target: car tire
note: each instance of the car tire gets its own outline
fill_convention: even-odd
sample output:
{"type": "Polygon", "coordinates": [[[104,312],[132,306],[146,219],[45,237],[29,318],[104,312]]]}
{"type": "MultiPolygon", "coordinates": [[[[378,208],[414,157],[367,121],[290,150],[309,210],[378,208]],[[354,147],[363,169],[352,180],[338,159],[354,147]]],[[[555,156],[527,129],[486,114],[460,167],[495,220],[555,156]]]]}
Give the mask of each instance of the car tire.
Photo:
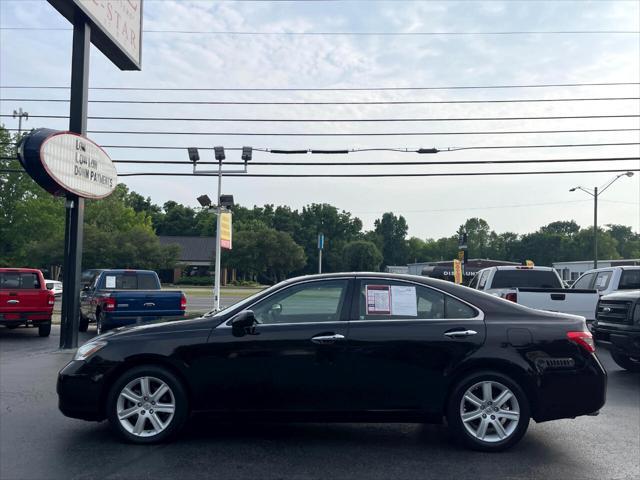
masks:
{"type": "Polygon", "coordinates": [[[85,332],[88,330],[89,320],[89,319],[85,317],[80,312],[79,317],[79,332],[85,332]]]}
{"type": "Polygon", "coordinates": [[[43,323],[45,324],[40,324],[38,327],[38,333],[40,337],[47,337],[50,335],[51,329],[51,323],[43,323]]]}
{"type": "Polygon", "coordinates": [[[106,403],[108,421],[112,429],[125,441],[138,444],[151,444],[163,442],[171,438],[178,433],[187,420],[189,412],[188,397],[182,383],[175,375],[165,368],[153,365],[144,365],[132,368],[119,377],[110,390],[106,403]],[[162,387],[168,389],[159,397],[155,397],[162,387]],[[144,395],[143,384],[146,378],[147,395],[144,395]]]}
{"type": "Polygon", "coordinates": [[[506,450],[516,444],[526,432],[530,419],[530,409],[528,400],[522,388],[508,376],[495,371],[483,371],[468,375],[455,385],[449,397],[446,413],[449,428],[455,439],[467,448],[487,452],[494,452],[506,450]]]}
{"type": "Polygon", "coordinates": [[[631,372],[637,373],[640,372],[640,357],[636,358],[626,355],[612,351],[611,355],[615,363],[622,368],[631,372]]]}

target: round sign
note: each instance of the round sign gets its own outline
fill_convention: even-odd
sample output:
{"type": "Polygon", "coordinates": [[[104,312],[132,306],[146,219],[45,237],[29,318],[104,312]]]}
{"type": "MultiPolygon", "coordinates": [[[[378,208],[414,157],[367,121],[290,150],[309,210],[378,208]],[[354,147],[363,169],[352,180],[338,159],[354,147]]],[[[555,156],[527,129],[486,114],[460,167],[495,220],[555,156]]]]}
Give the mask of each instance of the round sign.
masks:
{"type": "Polygon", "coordinates": [[[24,168],[35,181],[46,190],[55,195],[63,195],[67,193],[71,193],[85,198],[96,199],[104,198],[113,192],[117,184],[117,171],[112,161],[106,152],[99,146],[85,137],[71,132],[64,132],[48,129],[38,129],[24,137],[19,146],[19,158],[24,168]]]}

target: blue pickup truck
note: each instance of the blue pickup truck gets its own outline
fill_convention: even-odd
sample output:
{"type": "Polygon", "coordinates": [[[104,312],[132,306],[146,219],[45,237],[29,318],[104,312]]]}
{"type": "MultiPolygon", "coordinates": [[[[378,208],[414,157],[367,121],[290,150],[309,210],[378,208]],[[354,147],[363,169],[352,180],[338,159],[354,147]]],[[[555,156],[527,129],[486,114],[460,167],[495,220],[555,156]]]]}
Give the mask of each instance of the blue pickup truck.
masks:
{"type": "Polygon", "coordinates": [[[80,315],[79,330],[85,332],[88,328],[89,322],[96,322],[98,334],[117,327],[143,323],[163,318],[169,318],[184,317],[186,310],[186,297],[181,291],[162,291],[158,276],[154,271],[140,270],[108,269],[110,270],[94,270],[93,275],[88,284],[83,287],[80,298],[80,315]]]}

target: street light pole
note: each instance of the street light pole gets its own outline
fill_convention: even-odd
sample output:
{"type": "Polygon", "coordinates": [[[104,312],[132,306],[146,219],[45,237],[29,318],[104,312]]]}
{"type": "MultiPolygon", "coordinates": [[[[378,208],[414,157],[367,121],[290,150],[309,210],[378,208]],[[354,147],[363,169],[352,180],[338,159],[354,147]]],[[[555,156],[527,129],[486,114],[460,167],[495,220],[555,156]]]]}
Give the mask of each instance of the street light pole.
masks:
{"type": "Polygon", "coordinates": [[[580,186],[574,187],[569,190],[571,193],[577,190],[581,190],[594,198],[594,225],[593,227],[594,231],[593,235],[594,253],[593,269],[598,269],[598,244],[597,240],[598,226],[598,217],[597,213],[598,209],[598,197],[615,182],[623,176],[631,177],[635,174],[630,171],[620,174],[615,177],[608,183],[599,189],[597,186],[591,191],[580,186]]]}
{"type": "Polygon", "coordinates": [[[214,311],[220,311],[220,283],[221,261],[221,212],[222,212],[220,203],[221,193],[222,167],[222,160],[220,158],[218,168],[218,187],[217,192],[216,215],[216,242],[215,265],[214,301],[214,311]]]}
{"type": "MultiPolygon", "coordinates": [[[[214,283],[214,301],[213,303],[214,311],[220,311],[221,261],[222,250],[221,239],[221,214],[223,210],[221,188],[223,174],[247,174],[247,164],[252,158],[252,147],[243,147],[241,159],[245,162],[242,170],[223,170],[222,165],[225,155],[223,146],[214,147],[215,157],[218,162],[218,170],[197,170],[197,163],[200,159],[198,149],[194,147],[188,148],[189,157],[193,164],[193,175],[204,174],[213,175],[217,176],[217,185],[216,220],[216,243],[214,263],[215,276],[214,283]]],[[[203,207],[206,206],[213,207],[209,198],[205,194],[197,199],[203,207]]],[[[230,201],[230,207],[233,203],[233,197],[229,195],[225,197],[225,202],[230,201]]]]}
{"type": "Polygon", "coordinates": [[[594,235],[593,239],[594,247],[594,257],[593,268],[596,269],[598,268],[598,242],[597,237],[598,229],[597,231],[598,225],[598,220],[597,216],[598,206],[598,186],[594,187],[594,195],[593,193],[594,200],[594,235]]]}

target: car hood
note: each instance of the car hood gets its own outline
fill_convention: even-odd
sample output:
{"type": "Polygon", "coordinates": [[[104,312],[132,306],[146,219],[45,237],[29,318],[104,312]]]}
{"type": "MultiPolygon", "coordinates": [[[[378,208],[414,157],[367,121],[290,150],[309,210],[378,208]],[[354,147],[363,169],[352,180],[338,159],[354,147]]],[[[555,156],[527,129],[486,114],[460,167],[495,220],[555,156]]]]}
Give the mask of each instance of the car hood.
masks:
{"type": "Polygon", "coordinates": [[[182,331],[212,329],[219,320],[214,321],[210,318],[198,317],[200,318],[153,323],[123,327],[112,330],[92,339],[92,341],[101,340],[106,340],[110,341],[142,335],[166,333],[182,331]]]}
{"type": "Polygon", "coordinates": [[[617,291],[617,292],[602,296],[600,300],[636,300],[640,299],[640,289],[635,289],[637,290],[633,290],[617,291]]]}

